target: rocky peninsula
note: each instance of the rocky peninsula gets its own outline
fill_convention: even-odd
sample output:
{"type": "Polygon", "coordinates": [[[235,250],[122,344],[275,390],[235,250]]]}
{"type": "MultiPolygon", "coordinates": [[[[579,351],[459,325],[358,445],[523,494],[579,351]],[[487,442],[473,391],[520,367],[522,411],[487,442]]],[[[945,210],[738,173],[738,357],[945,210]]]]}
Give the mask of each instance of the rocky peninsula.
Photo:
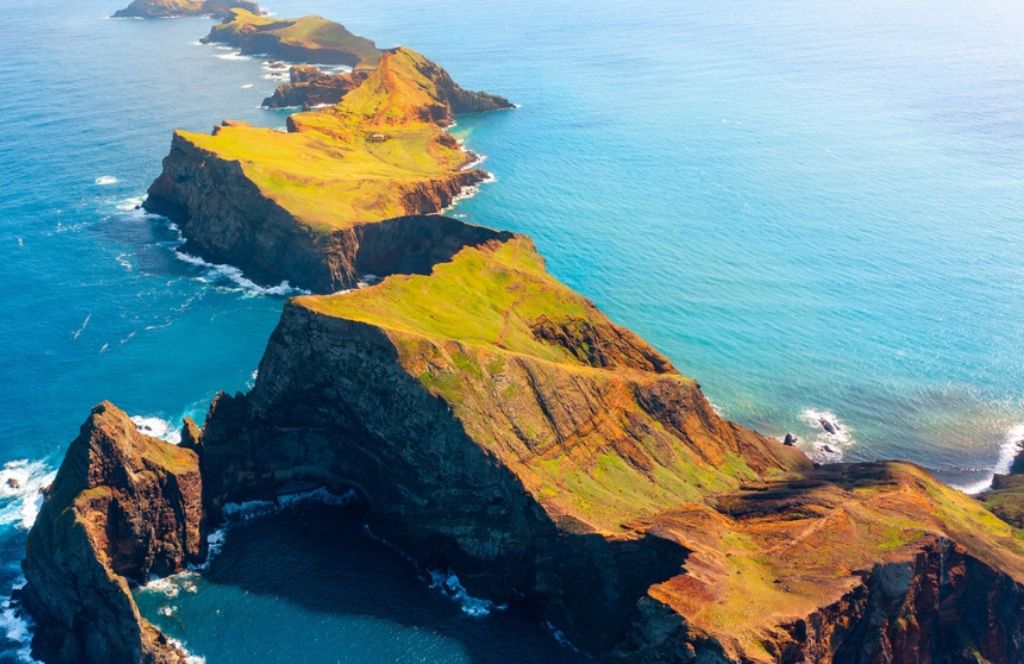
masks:
{"type": "Polygon", "coordinates": [[[215,262],[237,265],[256,281],[275,284],[287,279],[292,285],[321,293],[354,287],[365,273],[382,276],[399,271],[429,271],[429,263],[415,267],[415,256],[447,250],[446,237],[469,241],[492,233],[451,220],[436,220],[439,229],[431,243],[407,231],[410,223],[422,228],[431,225],[422,215],[439,212],[452,203],[463,190],[487,179],[486,172],[471,167],[476,158],[445,131],[459,109],[477,107],[493,97],[461,89],[441,67],[407,47],[385,52],[373,70],[334,107],[289,116],[287,133],[226,121],[210,135],[176,131],[161,174],[150,188],[145,208],[176,220],[187,240],[186,250],[215,262]]]}
{"type": "Polygon", "coordinates": [[[218,19],[226,19],[232,16],[232,9],[240,9],[252,15],[260,15],[262,11],[257,3],[250,0],[134,0],[131,4],[113,14],[113,18],[165,18],[191,16],[208,16],[218,19]]]}
{"type": "MultiPolygon", "coordinates": [[[[407,48],[398,48],[352,65],[369,72],[331,108],[290,116],[287,133],[227,121],[211,135],[178,132],[145,206],[178,221],[193,251],[238,265],[256,280],[294,283],[319,293],[289,300],[260,363],[255,386],[246,394],[216,396],[202,428],[187,420],[179,448],[141,435],[112,404],[97,406],[71,446],[28,539],[24,604],[39,623],[35,652],[47,662],[180,662],[184,653],[141,617],[127,588],[204,558],[204,537],[232,503],[318,490],[355,495],[366,506],[370,528],[427,568],[454,570],[471,593],[529,607],[599,661],[692,664],[750,663],[895,664],[1024,662],[1024,536],[1013,525],[1019,492],[986,504],[940,483],[915,465],[897,462],[815,465],[798,449],[721,418],[692,379],[681,374],[666,357],[552,276],[530,238],[433,215],[484,174],[467,166],[473,157],[443,130],[457,113],[494,98],[460,90],[440,67],[407,48]],[[380,283],[343,292],[370,271],[380,283]]],[[[301,20],[246,24],[249,34],[292,29],[301,20]]],[[[236,10],[227,25],[251,18],[236,10]]]]}

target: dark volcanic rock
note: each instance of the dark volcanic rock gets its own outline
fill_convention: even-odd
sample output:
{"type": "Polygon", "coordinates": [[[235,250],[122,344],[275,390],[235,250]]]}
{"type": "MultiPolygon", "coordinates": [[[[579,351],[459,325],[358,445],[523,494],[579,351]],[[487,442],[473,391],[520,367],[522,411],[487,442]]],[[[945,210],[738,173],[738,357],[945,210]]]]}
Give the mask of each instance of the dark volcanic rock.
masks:
{"type": "Polygon", "coordinates": [[[309,65],[297,65],[290,68],[290,82],[279,86],[271,96],[263,100],[262,105],[269,108],[298,107],[309,108],[315,106],[336,104],[349,92],[365,80],[370,71],[363,69],[355,70],[349,73],[333,74],[325,73],[317,67],[309,65]]]}
{"type": "Polygon", "coordinates": [[[96,407],[69,448],[29,536],[23,568],[28,582],[23,592],[23,603],[39,626],[33,644],[35,653],[46,662],[81,663],[137,662],[171,664],[184,662],[184,653],[140,616],[128,585],[145,583],[151,575],[164,576],[183,570],[187,563],[200,560],[205,546],[201,535],[202,501],[198,459],[194,453],[139,433],[126,414],[108,402],[96,407]]]}

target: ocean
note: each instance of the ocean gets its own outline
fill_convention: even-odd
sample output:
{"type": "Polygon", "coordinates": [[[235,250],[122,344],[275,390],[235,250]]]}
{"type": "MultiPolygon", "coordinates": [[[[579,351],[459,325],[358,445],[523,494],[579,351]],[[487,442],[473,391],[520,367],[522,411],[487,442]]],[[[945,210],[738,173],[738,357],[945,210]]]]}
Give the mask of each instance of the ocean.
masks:
{"type": "MultiPolygon", "coordinates": [[[[793,433],[821,461],[908,458],[963,489],[978,490],[1008,461],[1024,431],[1024,46],[1024,6],[1001,1],[813,2],[575,2],[267,0],[278,16],[317,12],[385,45],[407,44],[442,64],[466,87],[488,89],[521,104],[515,111],[461,117],[453,132],[482,154],[495,180],[452,212],[475,223],[527,233],[535,239],[553,273],[667,354],[681,371],[698,379],[721,414],[773,436],[793,433]],[[834,434],[823,430],[821,419],[840,425],[834,434]]],[[[182,415],[201,417],[216,390],[246,390],[288,289],[257,287],[231,268],[180,260],[177,233],[165,220],[135,210],[168,148],[173,127],[207,131],[224,117],[283,127],[287,112],[258,109],[279,75],[260,61],[196,41],[210,29],[208,19],[107,20],[119,4],[111,1],[7,0],[0,4],[0,112],[0,283],[3,289],[0,341],[0,597],[20,582],[19,563],[38,495],[93,404],[110,398],[152,431],[172,439],[182,415]]],[[[303,529],[279,515],[237,523],[208,572],[139,594],[146,615],[210,664],[245,662],[267,651],[279,662],[538,661],[573,658],[544,625],[508,610],[473,617],[358,526],[358,516],[344,511],[344,527],[320,533],[325,517],[320,508],[302,511],[303,529]]],[[[23,659],[27,633],[10,609],[0,606],[0,662],[23,659]]]]}

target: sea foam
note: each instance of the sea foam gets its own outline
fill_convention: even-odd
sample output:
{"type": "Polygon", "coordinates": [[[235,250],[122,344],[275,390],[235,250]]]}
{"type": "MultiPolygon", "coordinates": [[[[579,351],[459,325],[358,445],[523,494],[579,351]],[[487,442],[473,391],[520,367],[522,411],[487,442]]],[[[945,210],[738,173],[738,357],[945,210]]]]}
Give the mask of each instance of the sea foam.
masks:
{"type": "Polygon", "coordinates": [[[800,413],[800,419],[808,425],[813,433],[813,438],[810,443],[809,454],[817,463],[834,463],[842,461],[844,455],[844,451],[854,444],[853,429],[839,419],[837,415],[830,411],[811,407],[806,409],[800,413]]]}
{"type": "Polygon", "coordinates": [[[176,445],[181,442],[181,433],[171,421],[154,416],[141,416],[138,415],[129,417],[139,431],[144,434],[176,445]]]}
{"type": "Polygon", "coordinates": [[[196,277],[199,281],[217,286],[219,282],[228,281],[235,285],[235,289],[251,296],[289,296],[299,294],[310,294],[308,290],[294,287],[286,280],[275,286],[265,287],[259,285],[244,276],[242,270],[232,265],[211,263],[201,258],[175,249],[175,256],[183,262],[205,269],[206,274],[196,277]]]}
{"type": "Polygon", "coordinates": [[[0,472],[0,524],[13,524],[24,529],[29,529],[35,521],[44,498],[42,491],[52,482],[57,473],[44,462],[22,459],[6,462],[0,472]]]}
{"type": "Polygon", "coordinates": [[[430,588],[438,590],[457,604],[463,613],[471,617],[480,618],[488,616],[495,610],[501,611],[508,607],[504,604],[496,604],[489,600],[472,596],[462,585],[457,575],[450,571],[432,570],[430,574],[431,579],[430,588]]]}
{"type": "Polygon", "coordinates": [[[1024,422],[1010,427],[1006,432],[1000,444],[998,457],[991,474],[985,479],[973,483],[962,485],[953,483],[953,487],[971,495],[979,494],[991,488],[994,476],[998,474],[1008,474],[1015,458],[1024,446],[1024,422]]]}

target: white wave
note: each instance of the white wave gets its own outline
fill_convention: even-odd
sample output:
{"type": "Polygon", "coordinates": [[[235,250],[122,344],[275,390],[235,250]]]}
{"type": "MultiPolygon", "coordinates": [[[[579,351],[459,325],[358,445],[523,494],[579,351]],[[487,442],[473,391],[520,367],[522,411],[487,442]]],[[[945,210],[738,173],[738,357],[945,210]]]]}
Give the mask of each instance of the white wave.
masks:
{"type": "Polygon", "coordinates": [[[215,56],[223,60],[238,61],[248,61],[252,59],[251,56],[244,55],[239,51],[234,50],[215,56]]]}
{"type": "Polygon", "coordinates": [[[167,638],[169,642],[184,652],[186,656],[185,659],[186,664],[206,664],[206,658],[202,656],[191,653],[187,648],[184,642],[170,637],[167,638]]]}
{"type": "Polygon", "coordinates": [[[44,499],[42,490],[51,484],[56,474],[47,464],[41,461],[30,461],[25,459],[6,462],[0,471],[0,524],[15,524],[24,529],[29,529],[35,521],[44,499]]]}
{"type": "Polygon", "coordinates": [[[207,269],[207,276],[198,278],[202,282],[211,283],[221,279],[234,283],[241,291],[254,296],[264,295],[277,296],[287,296],[301,294],[311,294],[308,290],[292,287],[290,283],[286,280],[275,286],[267,287],[260,286],[244,276],[242,270],[234,266],[223,264],[215,264],[193,255],[180,251],[175,251],[175,256],[181,261],[207,269]]]}
{"type": "Polygon", "coordinates": [[[481,186],[495,182],[497,179],[495,175],[491,173],[487,173],[486,178],[479,183],[462,187],[459,193],[452,200],[449,205],[439,211],[438,214],[446,214],[457,206],[461,202],[475,196],[479,191],[481,186]]]}
{"type": "MultiPolygon", "coordinates": [[[[31,640],[35,624],[24,610],[9,597],[0,603],[0,630],[8,640],[18,644],[16,655],[19,661],[30,663],[39,663],[31,655],[31,640]]],[[[22,575],[12,586],[12,592],[23,588],[26,582],[22,575]]]]}
{"type": "Polygon", "coordinates": [[[101,186],[107,186],[115,184],[119,182],[119,180],[117,177],[110,175],[105,175],[95,178],[95,184],[101,186]]]}
{"type": "Polygon", "coordinates": [[[125,270],[130,271],[133,269],[133,265],[127,258],[129,254],[125,253],[122,253],[115,257],[115,259],[119,265],[125,269],[125,270]]]}
{"type": "Polygon", "coordinates": [[[86,328],[91,320],[91,312],[89,312],[83,321],[81,325],[71,336],[72,340],[77,341],[81,334],[86,328]]]}
{"type": "Polygon", "coordinates": [[[462,585],[458,577],[453,573],[433,569],[430,573],[431,579],[430,588],[438,590],[458,604],[463,613],[472,617],[486,617],[495,610],[504,610],[508,606],[504,604],[497,605],[492,601],[471,596],[462,585]]]}
{"type": "Polygon", "coordinates": [[[335,494],[322,487],[309,491],[279,496],[274,500],[257,500],[225,504],[222,509],[227,524],[207,535],[208,554],[206,560],[202,563],[191,565],[190,569],[199,572],[207,570],[212,562],[222,551],[232,525],[277,513],[281,511],[303,506],[320,505],[344,506],[352,503],[357,497],[355,490],[350,490],[343,494],[335,494]]]}
{"type": "Polygon", "coordinates": [[[243,89],[250,89],[254,87],[254,84],[250,83],[248,83],[241,85],[242,90],[243,89]]]}
{"type": "Polygon", "coordinates": [[[115,207],[119,210],[124,211],[133,211],[140,208],[144,200],[144,196],[133,196],[124,199],[117,203],[115,207]]]}
{"type": "Polygon", "coordinates": [[[808,408],[801,412],[800,417],[810,428],[813,434],[808,452],[814,461],[821,463],[834,463],[842,461],[845,450],[852,446],[856,442],[853,436],[853,429],[843,422],[831,411],[814,408],[808,408]]]}
{"type": "Polygon", "coordinates": [[[17,236],[17,240],[19,248],[24,247],[24,240],[22,236],[17,236]]]}
{"type": "Polygon", "coordinates": [[[990,489],[995,475],[1004,475],[1009,473],[1014,460],[1019,452],[1024,448],[1024,422],[1010,427],[1005,434],[1003,440],[1000,444],[999,455],[991,473],[986,479],[965,485],[959,484],[950,484],[955,488],[971,495],[978,494],[990,489]]]}
{"type": "Polygon", "coordinates": [[[179,429],[170,421],[154,416],[139,416],[137,415],[130,418],[140,432],[146,435],[163,440],[176,445],[181,443],[181,434],[179,429]]]}

